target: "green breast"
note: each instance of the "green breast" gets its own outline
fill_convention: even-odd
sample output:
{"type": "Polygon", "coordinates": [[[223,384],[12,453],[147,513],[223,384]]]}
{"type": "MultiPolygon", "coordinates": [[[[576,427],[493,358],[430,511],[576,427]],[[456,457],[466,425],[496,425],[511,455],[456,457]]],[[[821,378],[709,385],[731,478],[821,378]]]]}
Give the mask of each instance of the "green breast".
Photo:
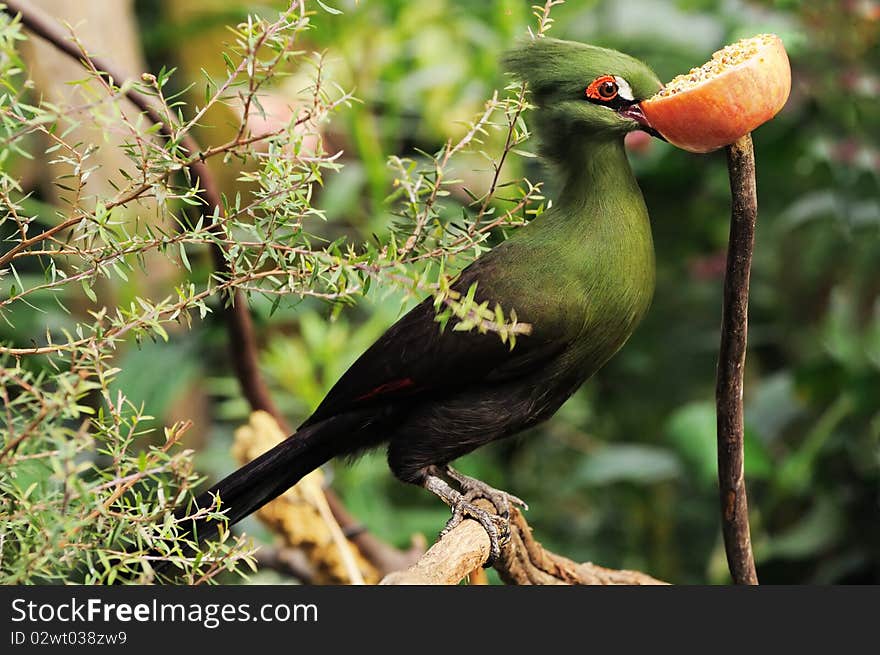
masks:
{"type": "Polygon", "coordinates": [[[520,319],[532,323],[534,336],[553,340],[562,339],[572,344],[564,365],[578,369],[586,378],[593,373],[624,344],[647,311],[653,294],[655,281],[654,252],[647,209],[626,158],[621,139],[593,145],[571,169],[553,208],[522,229],[493,253],[499,258],[497,269],[503,271],[502,279],[492,280],[492,295],[506,308],[515,308],[520,319]]]}

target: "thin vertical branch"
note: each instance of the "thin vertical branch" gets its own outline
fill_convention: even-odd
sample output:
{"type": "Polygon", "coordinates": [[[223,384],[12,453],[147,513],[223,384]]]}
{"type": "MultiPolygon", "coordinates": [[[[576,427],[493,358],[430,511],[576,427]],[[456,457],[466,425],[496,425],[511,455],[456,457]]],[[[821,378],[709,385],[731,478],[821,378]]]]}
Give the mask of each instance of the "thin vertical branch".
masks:
{"type": "Polygon", "coordinates": [[[722,324],[716,387],[718,454],[718,466],[723,534],[729,569],[735,584],[758,584],[751,544],[744,470],[743,378],[746,356],[749,282],[757,213],[754,152],[751,136],[746,135],[726,148],[732,199],[731,223],[723,295],[722,324]]]}

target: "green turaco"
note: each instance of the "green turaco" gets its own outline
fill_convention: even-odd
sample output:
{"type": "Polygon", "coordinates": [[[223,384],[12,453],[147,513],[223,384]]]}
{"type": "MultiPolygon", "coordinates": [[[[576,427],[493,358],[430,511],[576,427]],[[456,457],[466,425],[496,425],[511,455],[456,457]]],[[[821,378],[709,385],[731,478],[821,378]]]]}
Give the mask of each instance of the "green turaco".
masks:
{"type": "MultiPolygon", "coordinates": [[[[526,83],[537,108],[533,116],[542,154],[559,183],[552,208],[472,263],[460,275],[454,287],[464,294],[476,282],[476,299],[517,311],[518,321],[532,325],[531,335],[519,337],[513,350],[494,334],[439,329],[432,299],[425,300],[396,322],[345,372],[313,414],[282,444],[235,472],[195,500],[206,507],[218,493],[233,523],[285,491],[309,472],[334,457],[385,445],[391,470],[400,480],[426,487],[453,509],[447,530],[468,516],[477,519],[490,535],[493,559],[507,535],[509,503],[522,504],[517,498],[457,472],[449,464],[479,446],[512,435],[551,417],[573,392],[623,346],[648,309],[654,288],[654,254],[647,210],[624,151],[624,135],[638,129],[652,132],[637,104],[662,88],[656,76],[645,64],[618,52],[579,43],[540,38],[516,48],[504,61],[511,72],[526,83]],[[498,509],[497,516],[473,504],[477,497],[487,497],[498,509]]],[[[199,524],[200,540],[217,532],[212,524],[199,524]]]]}

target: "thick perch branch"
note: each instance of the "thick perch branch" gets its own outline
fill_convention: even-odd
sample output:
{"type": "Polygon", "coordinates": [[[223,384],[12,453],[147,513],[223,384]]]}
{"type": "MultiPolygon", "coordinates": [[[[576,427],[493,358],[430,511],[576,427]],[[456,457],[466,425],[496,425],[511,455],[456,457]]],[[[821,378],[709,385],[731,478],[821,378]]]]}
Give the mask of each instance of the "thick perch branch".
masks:
{"type": "MultiPolygon", "coordinates": [[[[531,529],[519,511],[511,507],[511,540],[502,550],[501,558],[494,566],[504,583],[513,584],[632,585],[660,585],[664,583],[641,572],[609,569],[589,563],[580,564],[545,550],[533,537],[531,529]]],[[[484,564],[489,557],[490,543],[484,528],[475,520],[465,520],[442,538],[412,567],[386,576],[380,584],[393,585],[454,585],[484,564]]],[[[477,501],[488,511],[494,511],[492,505],[485,501],[477,501]]]]}
{"type": "Polygon", "coordinates": [[[738,584],[758,584],[751,545],[744,471],[743,377],[746,353],[749,284],[757,211],[754,152],[751,136],[747,135],[726,148],[732,199],[732,212],[723,296],[722,324],[716,387],[718,456],[718,469],[724,542],[729,568],[734,582],[738,584]]]}

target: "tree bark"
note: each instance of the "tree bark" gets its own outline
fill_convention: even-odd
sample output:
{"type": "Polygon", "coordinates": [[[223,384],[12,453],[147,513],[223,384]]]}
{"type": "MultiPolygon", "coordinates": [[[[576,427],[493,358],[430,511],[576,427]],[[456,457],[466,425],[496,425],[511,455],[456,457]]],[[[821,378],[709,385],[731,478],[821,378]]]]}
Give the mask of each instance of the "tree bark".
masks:
{"type": "Polygon", "coordinates": [[[726,148],[732,199],[731,223],[723,295],[722,323],[716,387],[718,459],[718,470],[723,534],[729,569],[735,584],[758,584],[751,545],[744,468],[743,380],[747,341],[749,282],[757,213],[754,151],[751,136],[747,135],[726,148]]]}
{"type": "MultiPolygon", "coordinates": [[[[515,508],[511,508],[511,540],[502,548],[501,558],[493,565],[504,583],[521,585],[544,584],[596,585],[661,585],[665,583],[641,572],[609,569],[590,563],[578,563],[545,550],[533,537],[531,529],[522,514],[515,508]]],[[[490,542],[486,531],[476,520],[465,520],[431,547],[415,565],[406,570],[389,574],[379,583],[386,585],[454,585],[485,564],[490,554],[490,542]]],[[[486,500],[477,503],[487,511],[494,512],[494,507],[486,500]]]]}

